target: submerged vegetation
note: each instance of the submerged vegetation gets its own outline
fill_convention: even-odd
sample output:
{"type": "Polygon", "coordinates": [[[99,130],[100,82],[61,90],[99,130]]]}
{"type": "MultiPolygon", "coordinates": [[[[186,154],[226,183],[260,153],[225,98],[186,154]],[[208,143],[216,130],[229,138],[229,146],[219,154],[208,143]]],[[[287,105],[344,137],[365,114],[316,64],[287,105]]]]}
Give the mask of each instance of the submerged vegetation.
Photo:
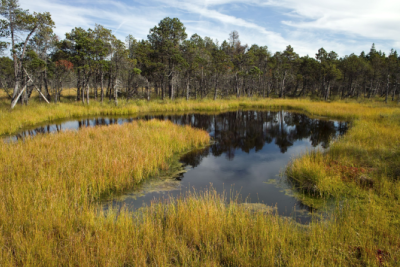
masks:
{"type": "Polygon", "coordinates": [[[398,266],[400,259],[400,152],[400,110],[396,107],[373,102],[358,103],[354,102],[316,102],[308,100],[240,99],[241,100],[212,101],[136,102],[118,106],[104,105],[82,106],[78,104],[61,104],[46,106],[35,104],[30,107],[19,107],[11,113],[2,110],[2,133],[10,132],[45,120],[90,115],[128,114],[155,111],[223,110],[233,108],[287,108],[305,112],[309,115],[335,117],[352,121],[352,126],[346,135],[333,143],[327,152],[311,151],[291,162],[286,171],[289,179],[297,190],[296,196],[310,205],[333,200],[336,205],[328,219],[313,221],[308,227],[277,215],[255,211],[235,202],[227,204],[225,198],[213,191],[199,192],[165,203],[156,203],[135,213],[109,210],[107,216],[97,209],[96,201],[102,196],[128,188],[168,167],[168,160],[174,154],[209,143],[209,136],[204,132],[163,122],[153,121],[98,128],[87,128],[78,132],[69,132],[39,136],[22,142],[0,145],[1,179],[0,187],[1,265],[54,266],[64,265],[141,266],[145,265],[234,266],[398,266]]]}

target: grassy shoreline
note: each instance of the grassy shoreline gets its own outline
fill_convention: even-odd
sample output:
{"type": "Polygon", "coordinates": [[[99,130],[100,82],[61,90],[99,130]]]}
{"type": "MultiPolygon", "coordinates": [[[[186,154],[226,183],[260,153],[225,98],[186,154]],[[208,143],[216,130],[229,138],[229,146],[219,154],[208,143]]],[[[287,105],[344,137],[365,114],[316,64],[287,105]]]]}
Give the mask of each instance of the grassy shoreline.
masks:
{"type": "Polygon", "coordinates": [[[336,102],[330,103],[317,101],[313,101],[306,99],[299,100],[283,99],[245,99],[223,100],[214,101],[212,100],[186,101],[181,99],[174,101],[152,101],[148,102],[144,101],[125,102],[121,101],[119,107],[112,104],[93,102],[89,106],[78,103],[60,103],[47,105],[33,102],[28,106],[17,106],[13,111],[9,111],[8,107],[8,103],[3,100],[0,104],[0,135],[7,135],[15,133],[22,129],[46,122],[50,122],[63,119],[93,116],[119,116],[146,114],[156,112],[166,112],[211,111],[215,112],[231,110],[240,108],[269,109],[286,108],[301,112],[311,116],[318,116],[333,117],[339,119],[351,120],[359,118],[378,118],[383,114],[386,116],[398,111],[395,104],[388,106],[380,102],[367,102],[363,103],[351,102],[336,102]]]}
{"type": "MultiPolygon", "coordinates": [[[[129,212],[122,212],[117,216],[98,216],[91,203],[110,188],[114,190],[133,185],[129,179],[122,183],[117,179],[109,179],[108,183],[94,183],[98,165],[104,157],[110,177],[129,177],[131,169],[119,154],[134,156],[128,148],[132,138],[143,138],[149,145],[154,142],[157,148],[166,143],[162,136],[170,135],[176,145],[175,152],[193,146],[193,129],[170,125],[153,125],[145,123],[120,126],[105,127],[100,131],[85,129],[76,133],[65,133],[34,138],[25,142],[0,145],[1,182],[0,186],[1,212],[8,215],[0,217],[0,265],[5,266],[146,266],[167,266],[171,265],[208,266],[400,266],[400,260],[400,150],[400,111],[398,107],[375,103],[316,102],[308,100],[243,99],[220,101],[177,101],[172,103],[138,102],[115,107],[97,104],[87,107],[76,104],[59,104],[48,107],[36,104],[10,112],[3,110],[0,117],[2,122],[0,133],[14,132],[21,128],[41,122],[73,116],[138,114],[154,111],[218,111],[239,108],[290,108],[310,115],[333,117],[353,121],[352,127],[346,135],[334,143],[327,153],[309,152],[291,162],[286,172],[298,190],[297,196],[304,201],[312,204],[314,199],[335,198],[339,200],[330,220],[316,221],[305,227],[275,215],[253,213],[236,203],[224,204],[224,198],[212,191],[197,193],[170,203],[155,203],[133,219],[129,212]],[[71,148],[86,147],[87,154],[77,158],[66,168],[71,148]],[[186,141],[175,143],[182,140],[172,133],[177,129],[186,132],[186,141]],[[101,151],[94,152],[93,140],[102,140],[101,151]],[[74,180],[64,179],[59,184],[60,171],[74,180]],[[120,142],[123,149],[114,149],[112,144],[120,142]],[[156,132],[147,127],[161,127],[156,132]],[[129,175],[119,174],[119,168],[129,175]],[[125,129],[132,129],[136,134],[130,133],[125,129]],[[113,166],[116,156],[118,167],[113,166]],[[160,134],[157,138],[151,139],[154,134],[160,134]],[[113,156],[103,156],[113,152],[113,156]]],[[[143,169],[150,168],[149,162],[141,160],[143,169]]],[[[152,148],[143,146],[143,155],[152,148]]],[[[171,154],[160,152],[166,160],[171,154]]],[[[141,157],[129,159],[134,164],[141,157]]],[[[196,130],[200,136],[208,135],[196,130]]]]}
{"type": "Polygon", "coordinates": [[[169,160],[177,153],[181,153],[209,144],[210,138],[206,132],[188,127],[177,126],[170,122],[155,121],[135,122],[121,126],[117,125],[106,127],[88,128],[78,132],[69,131],[54,135],[43,136],[15,143],[0,143],[0,164],[1,168],[0,185],[0,260],[0,266],[39,266],[64,265],[68,263],[59,258],[65,256],[69,241],[79,234],[77,242],[87,234],[81,231],[96,218],[106,227],[110,219],[99,217],[96,202],[106,195],[134,187],[143,180],[158,174],[169,168],[169,160]]]}

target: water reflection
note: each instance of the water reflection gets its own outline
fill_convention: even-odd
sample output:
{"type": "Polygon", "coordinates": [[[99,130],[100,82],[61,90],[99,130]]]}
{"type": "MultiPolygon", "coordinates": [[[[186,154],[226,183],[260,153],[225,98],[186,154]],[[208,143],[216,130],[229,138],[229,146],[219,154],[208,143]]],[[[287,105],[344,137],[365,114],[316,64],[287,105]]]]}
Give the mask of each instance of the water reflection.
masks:
{"type": "MultiPolygon", "coordinates": [[[[227,160],[232,160],[235,156],[235,151],[239,149],[244,152],[248,153],[253,149],[257,152],[263,149],[264,145],[272,143],[279,147],[280,153],[286,153],[290,147],[292,147],[296,141],[308,139],[313,147],[321,146],[323,148],[328,148],[332,139],[345,133],[349,125],[345,122],[311,119],[305,115],[282,111],[274,112],[236,111],[212,116],[208,115],[190,114],[179,116],[165,116],[159,117],[159,119],[170,120],[178,124],[190,125],[194,127],[203,129],[209,132],[216,142],[211,147],[211,152],[213,156],[219,156],[225,153],[227,160]]],[[[182,159],[190,165],[195,166],[200,162],[202,157],[208,156],[207,152],[196,153],[190,153],[182,159]]]]}
{"type": "Polygon", "coordinates": [[[273,142],[280,148],[281,153],[285,153],[296,141],[309,138],[312,146],[316,148],[319,144],[324,148],[328,148],[332,138],[345,133],[349,125],[345,122],[326,120],[312,119],[302,114],[293,113],[282,111],[277,112],[265,111],[239,111],[229,112],[216,115],[200,114],[168,115],[146,116],[140,116],[133,118],[102,118],[84,119],[43,126],[30,130],[23,131],[11,137],[12,140],[20,140],[37,135],[68,130],[76,130],[87,127],[128,123],[138,119],[148,120],[153,119],[168,120],[180,125],[188,125],[208,131],[216,142],[212,146],[212,152],[215,157],[224,153],[228,159],[233,159],[235,155],[235,150],[239,148],[243,151],[248,153],[254,148],[256,152],[262,149],[265,143],[269,144],[273,142]]]}
{"type": "MultiPolygon", "coordinates": [[[[272,112],[237,111],[214,115],[192,114],[156,117],[160,119],[169,120],[181,125],[188,125],[208,131],[214,140],[213,144],[209,148],[193,151],[183,156],[180,160],[189,171],[175,178],[180,184],[174,184],[175,188],[169,188],[170,184],[169,180],[164,180],[165,184],[147,181],[144,186],[149,188],[123,194],[123,198],[115,198],[105,205],[106,209],[109,205],[118,207],[125,206],[132,210],[134,210],[161,198],[178,197],[193,189],[197,191],[212,187],[220,193],[227,192],[234,197],[240,195],[240,199],[250,203],[261,203],[277,208],[278,213],[285,216],[293,215],[304,223],[309,222],[311,208],[304,205],[294,197],[289,187],[282,182],[279,186],[267,182],[273,179],[277,180],[279,174],[288,163],[290,159],[311,148],[328,149],[331,140],[347,132],[348,125],[344,122],[311,119],[304,115],[282,111],[272,112]]],[[[153,117],[145,117],[149,119],[153,117]]]]}
{"type": "Polygon", "coordinates": [[[138,119],[148,120],[152,119],[169,120],[180,125],[188,125],[206,130],[214,140],[209,148],[193,151],[183,156],[179,159],[188,172],[182,173],[182,166],[173,177],[158,177],[147,181],[131,192],[127,192],[104,203],[105,210],[111,205],[115,207],[125,206],[132,210],[147,205],[153,200],[171,196],[176,197],[193,189],[197,191],[211,187],[220,192],[227,192],[234,196],[240,195],[241,199],[251,203],[260,203],[276,207],[279,214],[284,215],[293,214],[293,210],[297,208],[296,216],[304,222],[309,220],[309,215],[303,212],[311,210],[293,197],[290,188],[282,182],[280,186],[267,181],[277,180],[279,174],[292,158],[309,149],[315,148],[326,149],[333,139],[345,133],[349,127],[346,122],[327,120],[311,119],[305,115],[282,111],[275,112],[269,111],[237,111],[214,115],[204,114],[195,114],[144,116],[133,118],[104,118],[84,119],[60,123],[36,128],[36,129],[22,132],[10,139],[16,140],[39,134],[104,125],[128,123],[138,119]]]}

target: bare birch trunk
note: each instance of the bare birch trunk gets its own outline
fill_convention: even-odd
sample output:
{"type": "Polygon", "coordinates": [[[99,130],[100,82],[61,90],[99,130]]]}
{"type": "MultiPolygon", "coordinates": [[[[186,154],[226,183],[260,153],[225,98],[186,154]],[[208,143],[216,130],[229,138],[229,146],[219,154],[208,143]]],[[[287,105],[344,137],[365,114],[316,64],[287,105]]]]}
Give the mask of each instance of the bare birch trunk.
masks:
{"type": "Polygon", "coordinates": [[[282,98],[284,95],[284,89],[286,76],[286,72],[285,70],[284,75],[282,79],[282,81],[280,95],[279,97],[282,98]]]}
{"type": "Polygon", "coordinates": [[[81,90],[82,104],[85,104],[85,82],[84,80],[82,86],[81,90]]]}
{"type": "Polygon", "coordinates": [[[174,87],[173,80],[171,77],[169,87],[170,95],[170,99],[173,100],[174,98],[174,92],[175,88],[174,87]]]}
{"type": "Polygon", "coordinates": [[[104,97],[104,74],[102,70],[101,75],[101,103],[103,103],[104,97]]]}
{"type": "Polygon", "coordinates": [[[385,100],[386,105],[388,102],[389,88],[390,82],[389,78],[390,80],[390,76],[388,74],[387,79],[386,93],[385,100]]]}
{"type": "Polygon", "coordinates": [[[87,84],[87,103],[89,106],[89,96],[90,92],[89,81],[87,84]]]}
{"type": "Polygon", "coordinates": [[[15,97],[11,104],[11,109],[13,109],[18,101],[22,94],[25,90],[26,89],[26,85],[25,85],[18,95],[15,97]]]}
{"type": "Polygon", "coordinates": [[[146,86],[147,97],[147,101],[150,101],[150,87],[148,79],[145,81],[147,81],[146,86]]]}
{"type": "Polygon", "coordinates": [[[116,107],[118,104],[118,93],[117,95],[118,91],[117,87],[118,85],[117,80],[115,80],[114,87],[114,100],[116,107]]]}
{"type": "Polygon", "coordinates": [[[187,102],[189,100],[190,90],[190,77],[188,74],[187,83],[186,94],[186,98],[187,102]]]}
{"type": "Polygon", "coordinates": [[[238,98],[240,97],[239,82],[238,78],[238,74],[236,72],[235,79],[236,93],[236,97],[238,98]]]}
{"type": "Polygon", "coordinates": [[[216,74],[215,88],[214,96],[214,100],[216,100],[217,96],[217,92],[218,82],[218,78],[216,74]]]}
{"type": "Polygon", "coordinates": [[[330,92],[330,82],[328,82],[326,91],[325,100],[326,102],[329,98],[330,92]]]}

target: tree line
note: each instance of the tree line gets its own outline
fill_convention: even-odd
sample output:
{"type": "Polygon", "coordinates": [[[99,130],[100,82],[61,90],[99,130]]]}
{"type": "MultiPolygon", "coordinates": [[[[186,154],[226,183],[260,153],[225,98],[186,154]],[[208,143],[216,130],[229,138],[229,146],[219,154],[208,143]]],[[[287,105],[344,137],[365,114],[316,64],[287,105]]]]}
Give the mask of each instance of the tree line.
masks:
{"type": "Polygon", "coordinates": [[[146,40],[138,40],[129,34],[124,41],[118,39],[111,30],[97,24],[93,29],[74,28],[61,39],[53,32],[54,24],[49,13],[32,13],[21,8],[16,0],[2,0],[0,10],[0,37],[7,41],[0,42],[0,49],[4,51],[10,47],[10,57],[5,56],[0,59],[0,87],[5,91],[11,102],[12,107],[18,102],[27,104],[33,91],[37,91],[47,103],[60,101],[61,93],[65,88],[76,88],[75,100],[89,105],[90,100],[101,101],[113,101],[118,105],[118,98],[122,96],[126,99],[174,99],[179,97],[187,99],[241,97],[295,97],[312,96],[327,100],[333,97],[343,98],[360,98],[384,97],[386,102],[400,100],[400,89],[398,85],[400,65],[400,56],[392,49],[388,55],[376,49],[374,43],[368,53],[352,54],[340,58],[336,52],[320,48],[314,57],[298,55],[289,44],[285,50],[273,53],[265,46],[242,44],[237,31],[231,31],[228,39],[220,43],[216,40],[195,34],[188,38],[184,24],[177,18],[165,18],[150,30],[146,40]]]}

